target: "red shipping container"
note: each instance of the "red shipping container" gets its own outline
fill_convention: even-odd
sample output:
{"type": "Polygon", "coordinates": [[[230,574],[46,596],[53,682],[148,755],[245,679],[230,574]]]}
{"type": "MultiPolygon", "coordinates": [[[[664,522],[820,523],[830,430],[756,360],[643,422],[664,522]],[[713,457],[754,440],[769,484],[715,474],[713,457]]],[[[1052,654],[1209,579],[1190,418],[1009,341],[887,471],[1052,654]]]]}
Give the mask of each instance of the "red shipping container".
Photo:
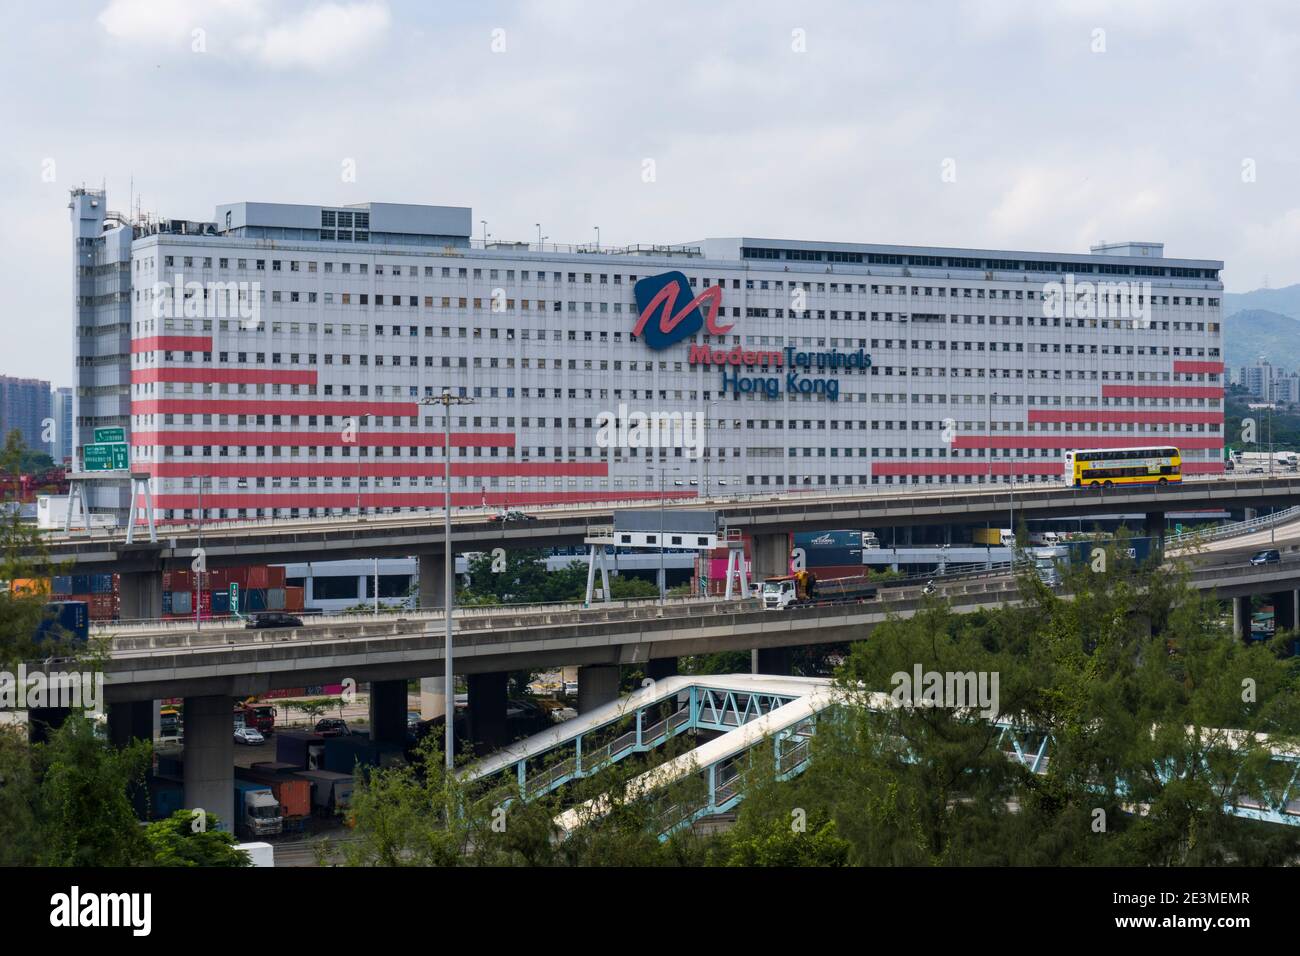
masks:
{"type": "Polygon", "coordinates": [[[261,590],[267,588],[269,575],[267,566],[262,565],[249,568],[246,588],[251,590],[256,589],[261,590]]]}
{"type": "Polygon", "coordinates": [[[163,578],[163,591],[172,591],[178,589],[174,586],[173,573],[169,571],[164,571],[162,576],[163,578]]]}
{"type": "Polygon", "coordinates": [[[285,610],[291,612],[304,610],[305,606],[305,589],[302,587],[285,587],[285,610]]]}
{"type": "Polygon", "coordinates": [[[227,585],[230,583],[238,583],[242,589],[246,589],[248,585],[248,567],[227,568],[227,585]]]}
{"type": "Polygon", "coordinates": [[[189,571],[176,571],[171,573],[171,586],[165,590],[177,591],[194,590],[194,575],[189,571]]]}
{"type": "Polygon", "coordinates": [[[213,590],[226,590],[229,582],[229,569],[219,568],[210,570],[207,577],[207,583],[213,590]]]}
{"type": "Polygon", "coordinates": [[[281,588],[285,587],[286,575],[284,566],[268,566],[268,588],[281,588]]]}

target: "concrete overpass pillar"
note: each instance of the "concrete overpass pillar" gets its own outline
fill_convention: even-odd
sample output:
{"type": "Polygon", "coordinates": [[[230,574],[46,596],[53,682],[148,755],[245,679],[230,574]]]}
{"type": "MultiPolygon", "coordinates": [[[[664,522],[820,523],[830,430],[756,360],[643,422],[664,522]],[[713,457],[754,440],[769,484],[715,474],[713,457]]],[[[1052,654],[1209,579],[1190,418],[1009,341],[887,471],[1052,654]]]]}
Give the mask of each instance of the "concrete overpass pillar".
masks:
{"type": "Polygon", "coordinates": [[[508,676],[507,671],[468,675],[468,721],[469,735],[477,755],[489,753],[511,742],[507,722],[507,696],[508,676]]]}
{"type": "Polygon", "coordinates": [[[1272,594],[1271,599],[1274,609],[1275,630],[1279,633],[1284,630],[1294,630],[1300,620],[1300,591],[1292,589],[1272,594]]]}
{"type": "Polygon", "coordinates": [[[577,710],[579,714],[586,713],[602,705],[615,700],[619,697],[620,677],[620,669],[618,665],[588,665],[578,667],[578,689],[577,710]]]}
{"type": "Polygon", "coordinates": [[[406,680],[371,681],[369,704],[370,738],[374,741],[388,743],[403,743],[406,738],[407,684],[406,680]]]}
{"type": "Polygon", "coordinates": [[[233,765],[234,761],[232,699],[226,695],[186,697],[184,704],[184,806],[190,809],[201,809],[218,817],[220,829],[233,832],[233,765]]]}
{"type": "Polygon", "coordinates": [[[752,535],[751,544],[753,576],[755,581],[761,581],[767,577],[788,575],[789,571],[790,549],[790,541],[788,533],[765,533],[752,535]]]}
{"type": "Polygon", "coordinates": [[[675,656],[668,658],[654,658],[647,661],[644,671],[646,677],[657,681],[678,674],[678,660],[675,656]]]}
{"type": "Polygon", "coordinates": [[[428,720],[445,715],[446,709],[444,677],[420,678],[420,708],[422,720],[428,720]]]}
{"type": "Polygon", "coordinates": [[[751,668],[753,673],[777,676],[791,676],[793,667],[792,649],[788,647],[775,647],[771,648],[754,649],[751,655],[751,668]]]}
{"type": "Polygon", "coordinates": [[[124,748],[134,740],[152,741],[154,737],[154,719],[159,709],[156,702],[151,700],[110,704],[107,709],[108,731],[110,741],[115,747],[124,748]]]}
{"type": "Polygon", "coordinates": [[[446,586],[445,576],[446,570],[445,554],[441,551],[434,553],[426,553],[418,555],[419,585],[419,600],[421,608],[439,608],[445,606],[446,586]]]}
{"type": "Polygon", "coordinates": [[[1250,622],[1251,600],[1250,596],[1232,598],[1233,610],[1233,632],[1235,637],[1244,641],[1249,641],[1251,636],[1250,629],[1250,622]]]}
{"type": "Polygon", "coordinates": [[[120,618],[124,621],[162,618],[162,582],[160,573],[151,571],[123,573],[119,575],[120,618]]]}
{"type": "Polygon", "coordinates": [[[1146,513],[1144,530],[1147,537],[1151,538],[1153,548],[1158,547],[1163,551],[1166,527],[1166,517],[1163,511],[1146,513]]]}

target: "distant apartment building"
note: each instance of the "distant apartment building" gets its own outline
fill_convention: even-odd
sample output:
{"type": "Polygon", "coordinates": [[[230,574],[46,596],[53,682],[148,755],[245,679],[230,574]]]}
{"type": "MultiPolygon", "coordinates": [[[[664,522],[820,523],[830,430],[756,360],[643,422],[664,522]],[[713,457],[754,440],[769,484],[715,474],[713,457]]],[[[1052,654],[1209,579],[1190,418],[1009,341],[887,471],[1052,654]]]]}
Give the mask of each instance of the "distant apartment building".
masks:
{"type": "Polygon", "coordinates": [[[1239,367],[1235,384],[1245,388],[1252,397],[1260,401],[1282,404],[1293,404],[1300,403],[1300,375],[1294,372],[1288,373],[1261,357],[1257,363],[1239,367]]]}
{"type": "Polygon", "coordinates": [[[72,459],[74,418],[74,390],[68,386],[52,389],[52,417],[55,423],[53,439],[48,446],[50,455],[57,465],[72,459]]]}
{"type": "Polygon", "coordinates": [[[0,376],[0,440],[16,429],[20,432],[26,445],[32,449],[43,449],[49,444],[42,439],[43,422],[51,416],[51,394],[50,383],[42,380],[0,376]]]}

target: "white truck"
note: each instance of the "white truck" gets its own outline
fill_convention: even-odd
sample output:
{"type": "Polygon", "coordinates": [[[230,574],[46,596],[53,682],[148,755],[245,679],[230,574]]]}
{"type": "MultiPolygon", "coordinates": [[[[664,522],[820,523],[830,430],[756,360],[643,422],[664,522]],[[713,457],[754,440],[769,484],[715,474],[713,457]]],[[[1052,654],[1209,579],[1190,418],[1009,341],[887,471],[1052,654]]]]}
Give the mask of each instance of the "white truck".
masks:
{"type": "Polygon", "coordinates": [[[233,828],[237,835],[256,838],[280,834],[283,828],[283,821],[279,805],[270,786],[262,783],[240,780],[234,780],[234,813],[236,818],[233,828]]]}
{"type": "Polygon", "coordinates": [[[1031,546],[1040,547],[1054,547],[1060,545],[1063,540],[1059,532],[1051,531],[1037,531],[1029,533],[1029,542],[1031,546]]]}

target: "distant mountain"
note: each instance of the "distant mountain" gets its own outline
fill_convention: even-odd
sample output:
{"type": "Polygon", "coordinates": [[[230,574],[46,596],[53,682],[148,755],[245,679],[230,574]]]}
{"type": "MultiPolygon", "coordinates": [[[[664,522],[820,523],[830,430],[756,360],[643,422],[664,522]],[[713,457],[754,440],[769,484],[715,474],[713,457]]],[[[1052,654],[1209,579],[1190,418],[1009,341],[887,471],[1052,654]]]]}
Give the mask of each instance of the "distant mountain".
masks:
{"type": "MultiPolygon", "coordinates": [[[[1274,365],[1289,370],[1300,368],[1300,319],[1264,309],[1248,309],[1229,313],[1224,321],[1223,333],[1226,364],[1231,367],[1252,364],[1262,356],[1274,365]]],[[[1288,290],[1258,290],[1238,297],[1242,298],[1274,292],[1280,293],[1288,290]]],[[[1300,286],[1293,286],[1298,299],[1300,303],[1300,286]]]]}
{"type": "Polygon", "coordinates": [[[1224,315],[1244,311],[1265,311],[1300,319],[1300,284],[1277,289],[1259,289],[1244,293],[1225,293],[1223,304],[1224,315]]]}

